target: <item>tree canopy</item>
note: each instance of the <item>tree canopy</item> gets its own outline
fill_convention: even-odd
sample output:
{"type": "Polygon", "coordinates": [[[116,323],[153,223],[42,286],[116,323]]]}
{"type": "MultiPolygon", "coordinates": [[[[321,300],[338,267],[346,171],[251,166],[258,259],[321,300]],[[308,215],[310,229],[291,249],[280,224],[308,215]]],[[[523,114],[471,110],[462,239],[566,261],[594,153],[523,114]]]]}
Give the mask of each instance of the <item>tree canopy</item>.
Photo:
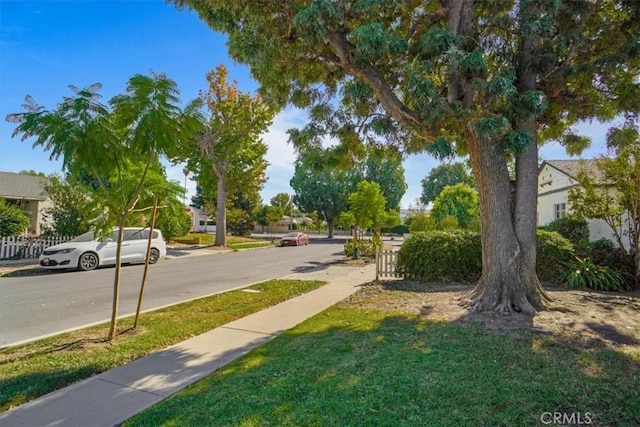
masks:
{"type": "Polygon", "coordinates": [[[449,216],[454,217],[461,228],[468,228],[479,219],[479,203],[477,193],[473,188],[465,184],[460,183],[450,186],[446,186],[435,199],[431,213],[437,225],[438,225],[449,216]]]}
{"type": "Polygon", "coordinates": [[[464,163],[457,162],[440,165],[432,169],[428,175],[421,181],[422,187],[422,191],[420,201],[425,204],[433,202],[446,186],[450,186],[458,184],[466,184],[470,186],[475,186],[475,181],[464,163]]]}

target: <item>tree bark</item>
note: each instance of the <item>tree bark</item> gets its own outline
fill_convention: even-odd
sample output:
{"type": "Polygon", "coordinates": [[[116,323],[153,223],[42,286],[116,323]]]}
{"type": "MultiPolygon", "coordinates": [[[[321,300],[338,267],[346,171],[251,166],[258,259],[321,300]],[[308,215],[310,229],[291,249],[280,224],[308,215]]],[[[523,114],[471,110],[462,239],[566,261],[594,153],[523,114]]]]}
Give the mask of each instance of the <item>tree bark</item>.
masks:
{"type": "Polygon", "coordinates": [[[328,232],[328,238],[333,238],[334,236],[334,221],[332,220],[328,221],[327,220],[328,232]]]}
{"type": "Polygon", "coordinates": [[[122,267],[121,263],[122,245],[124,234],[124,230],[126,218],[126,213],[120,213],[119,226],[117,242],[116,255],[115,276],[114,278],[113,291],[112,312],[107,341],[111,342],[114,339],[117,332],[117,322],[119,306],[119,291],[121,279],[121,271],[122,267]]]}
{"type": "Polygon", "coordinates": [[[226,196],[227,198],[226,189],[226,178],[227,162],[219,162],[216,167],[217,179],[217,190],[216,213],[216,230],[214,246],[219,246],[223,247],[226,246],[226,196]]]}

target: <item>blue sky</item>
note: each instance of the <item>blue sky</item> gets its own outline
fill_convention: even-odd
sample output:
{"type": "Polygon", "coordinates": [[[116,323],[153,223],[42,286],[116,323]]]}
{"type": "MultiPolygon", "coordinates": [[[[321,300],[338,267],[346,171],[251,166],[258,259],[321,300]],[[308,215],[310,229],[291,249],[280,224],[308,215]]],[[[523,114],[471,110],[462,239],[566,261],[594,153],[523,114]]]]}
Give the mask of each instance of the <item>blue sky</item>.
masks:
{"type": "MultiPolygon", "coordinates": [[[[161,0],[79,1],[56,1],[0,0],[0,170],[10,172],[32,169],[46,174],[60,172],[61,162],[49,160],[49,155],[40,147],[32,148],[32,142],[10,137],[16,125],[4,121],[7,114],[23,111],[22,105],[26,94],[33,96],[38,103],[51,110],[63,97],[72,94],[67,85],[82,87],[98,82],[103,84],[102,92],[104,103],[115,95],[124,92],[126,81],[135,74],[163,73],[178,83],[183,103],[197,97],[199,90],[206,87],[205,74],[221,62],[227,66],[231,78],[237,80],[242,91],[253,91],[258,87],[246,67],[233,62],[227,55],[225,37],[210,30],[193,12],[177,9],[161,0]]],[[[269,147],[267,158],[270,164],[267,173],[268,180],[262,192],[263,202],[268,203],[270,198],[280,192],[293,193],[289,181],[293,173],[294,152],[287,142],[287,129],[304,125],[305,115],[300,111],[288,109],[280,113],[263,139],[269,147]]],[[[401,203],[405,209],[421,194],[421,181],[438,162],[426,155],[413,155],[406,159],[404,165],[408,189],[401,203]]],[[[593,146],[582,155],[586,158],[605,153],[604,137],[608,126],[597,124],[580,125],[581,132],[593,138],[593,146]]],[[[567,158],[562,147],[552,143],[540,150],[542,159],[567,158]]],[[[184,185],[183,166],[169,168],[170,177],[184,185]]],[[[188,194],[193,194],[195,182],[187,180],[188,194]]]]}

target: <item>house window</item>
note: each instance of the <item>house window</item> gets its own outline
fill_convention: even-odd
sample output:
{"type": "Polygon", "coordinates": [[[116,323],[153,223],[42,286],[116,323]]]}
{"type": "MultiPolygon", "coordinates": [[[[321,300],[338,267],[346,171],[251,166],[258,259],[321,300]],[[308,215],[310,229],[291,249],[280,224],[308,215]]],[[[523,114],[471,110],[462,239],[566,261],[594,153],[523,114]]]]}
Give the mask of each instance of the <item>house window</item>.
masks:
{"type": "Polygon", "coordinates": [[[554,204],[554,219],[559,219],[565,217],[566,211],[566,203],[560,203],[558,204],[554,204]]]}

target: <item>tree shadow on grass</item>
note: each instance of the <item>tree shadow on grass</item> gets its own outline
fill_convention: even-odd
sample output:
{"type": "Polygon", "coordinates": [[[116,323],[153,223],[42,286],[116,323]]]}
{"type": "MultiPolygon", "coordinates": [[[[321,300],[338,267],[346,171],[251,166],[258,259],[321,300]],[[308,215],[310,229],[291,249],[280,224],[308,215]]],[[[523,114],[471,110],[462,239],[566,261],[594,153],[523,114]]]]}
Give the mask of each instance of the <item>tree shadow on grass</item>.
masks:
{"type": "Polygon", "coordinates": [[[479,325],[464,325],[360,307],[348,302],[327,310],[227,366],[207,378],[130,421],[127,425],[334,425],[541,425],[542,414],[557,412],[589,414],[596,425],[634,425],[640,413],[637,384],[640,367],[638,361],[624,353],[611,349],[585,349],[575,342],[533,332],[517,336],[490,333],[479,325]]]}

